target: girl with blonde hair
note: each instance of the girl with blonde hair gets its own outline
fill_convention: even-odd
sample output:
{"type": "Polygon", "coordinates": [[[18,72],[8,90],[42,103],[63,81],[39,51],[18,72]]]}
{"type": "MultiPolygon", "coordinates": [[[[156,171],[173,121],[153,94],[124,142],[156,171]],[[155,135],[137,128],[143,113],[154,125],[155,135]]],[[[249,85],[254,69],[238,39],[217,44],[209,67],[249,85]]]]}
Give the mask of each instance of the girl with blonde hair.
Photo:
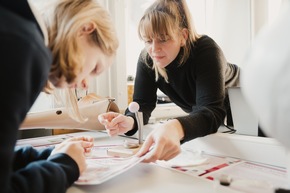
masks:
{"type": "MultiPolygon", "coordinates": [[[[1,161],[0,168],[0,193],[7,193],[65,193],[67,189],[75,181],[86,168],[85,154],[93,145],[93,139],[87,135],[69,139],[54,147],[50,147],[39,150],[29,147],[15,148],[19,128],[25,117],[41,91],[52,92],[57,88],[72,90],[78,87],[87,87],[87,79],[92,76],[97,76],[110,66],[116,53],[118,42],[111,18],[108,12],[94,0],[61,0],[55,1],[40,14],[31,1],[0,0],[0,49],[2,73],[0,80],[3,84],[0,103],[2,111],[1,121],[0,152],[1,161]]],[[[82,121],[82,117],[78,117],[77,108],[73,106],[76,119],[82,121]]],[[[70,105],[76,104],[75,98],[72,97],[70,105]]]]}

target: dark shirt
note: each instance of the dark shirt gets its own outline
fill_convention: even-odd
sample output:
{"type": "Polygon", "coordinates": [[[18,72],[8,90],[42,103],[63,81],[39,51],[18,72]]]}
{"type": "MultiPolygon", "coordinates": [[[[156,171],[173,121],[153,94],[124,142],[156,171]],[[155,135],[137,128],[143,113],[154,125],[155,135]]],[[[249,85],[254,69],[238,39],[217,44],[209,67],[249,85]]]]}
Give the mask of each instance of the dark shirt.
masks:
{"type": "MultiPolygon", "coordinates": [[[[222,51],[212,38],[206,36],[202,36],[192,46],[191,53],[187,61],[183,64],[179,65],[176,59],[166,67],[169,83],[166,82],[164,78],[160,76],[155,82],[155,73],[152,68],[145,64],[144,60],[143,53],[140,54],[134,86],[133,101],[139,103],[141,112],[143,112],[144,124],[148,123],[151,113],[156,106],[157,98],[157,90],[158,88],[169,97],[171,101],[183,109],[189,115],[175,118],[181,123],[184,130],[185,136],[183,142],[199,137],[216,132],[225,119],[227,106],[225,102],[227,93],[225,88],[232,86],[237,86],[239,81],[239,70],[238,66],[227,62],[222,51]]],[[[135,128],[126,134],[131,135],[138,129],[135,128]]],[[[125,114],[134,117],[127,109],[125,114]]]]}
{"type": "Polygon", "coordinates": [[[19,127],[33,104],[45,85],[47,80],[52,60],[51,53],[44,43],[43,35],[26,0],[0,0],[0,58],[1,74],[0,79],[2,91],[0,97],[1,115],[0,120],[1,124],[0,129],[0,193],[65,193],[67,188],[79,177],[79,170],[75,161],[67,155],[63,154],[50,155],[52,148],[39,151],[31,147],[15,148],[19,127]]]}

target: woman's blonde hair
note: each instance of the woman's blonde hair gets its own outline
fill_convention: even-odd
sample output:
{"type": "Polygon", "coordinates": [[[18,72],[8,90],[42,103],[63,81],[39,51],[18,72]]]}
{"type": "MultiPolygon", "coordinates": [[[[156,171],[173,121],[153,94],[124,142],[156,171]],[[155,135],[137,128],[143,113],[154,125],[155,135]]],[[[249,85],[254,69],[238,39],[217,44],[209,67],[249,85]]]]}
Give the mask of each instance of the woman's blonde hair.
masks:
{"type": "MultiPolygon", "coordinates": [[[[48,7],[44,10],[42,12],[48,31],[49,43],[48,47],[51,49],[53,57],[53,61],[49,76],[49,81],[44,91],[51,92],[53,86],[59,85],[61,81],[65,80],[68,84],[73,82],[79,73],[81,72],[84,65],[83,51],[78,46],[78,36],[80,31],[84,25],[91,22],[95,24],[96,28],[90,35],[91,39],[91,42],[101,49],[101,51],[109,57],[115,55],[118,47],[118,42],[116,33],[109,12],[98,3],[97,0],[57,0],[53,6],[48,7]]],[[[75,99],[74,92],[69,89],[67,90],[68,96],[66,96],[71,102],[70,106],[73,106],[74,111],[77,111],[73,114],[79,114],[75,99]]]]}
{"type": "MultiPolygon", "coordinates": [[[[179,33],[184,29],[188,29],[188,36],[187,40],[185,44],[181,49],[181,53],[179,54],[178,63],[181,65],[187,60],[190,54],[192,44],[200,37],[197,33],[194,27],[192,19],[187,5],[185,0],[156,0],[145,12],[139,23],[138,29],[138,33],[141,40],[145,37],[150,39],[157,38],[162,39],[162,36],[167,35],[171,38],[177,33],[179,33]]],[[[153,64],[152,68],[155,70],[156,80],[157,81],[160,75],[168,82],[167,74],[165,69],[157,66],[153,60],[153,64]]],[[[145,51],[143,56],[146,64],[149,65],[151,59],[148,53],[145,51]]]]}

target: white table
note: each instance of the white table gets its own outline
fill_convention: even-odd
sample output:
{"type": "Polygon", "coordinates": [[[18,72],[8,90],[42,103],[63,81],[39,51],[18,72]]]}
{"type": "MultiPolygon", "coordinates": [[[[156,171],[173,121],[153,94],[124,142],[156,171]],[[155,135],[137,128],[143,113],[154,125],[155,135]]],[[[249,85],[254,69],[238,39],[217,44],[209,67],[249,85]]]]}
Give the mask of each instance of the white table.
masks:
{"type": "MultiPolygon", "coordinates": [[[[99,185],[74,185],[67,190],[67,193],[119,193],[123,192],[130,193],[183,193],[191,192],[202,193],[239,193],[240,191],[230,189],[215,182],[205,179],[189,175],[161,167],[154,164],[140,163],[127,171],[99,185]]],[[[232,157],[238,157],[242,159],[259,162],[264,161],[263,163],[280,166],[282,167],[286,165],[285,160],[286,156],[284,148],[275,140],[266,138],[259,138],[228,134],[218,133],[187,142],[184,146],[205,151],[212,154],[225,155],[232,157]],[[268,152],[262,151],[260,150],[268,150],[268,152]]],[[[106,133],[100,132],[82,132],[80,133],[74,133],[71,135],[81,135],[85,134],[93,136],[95,139],[95,144],[110,144],[127,139],[121,136],[110,138],[106,133]]],[[[53,139],[57,141],[64,139],[66,135],[61,135],[57,136],[51,136],[39,138],[33,138],[18,141],[18,145],[32,144],[39,144],[39,139],[50,141],[53,139]]]]}
{"type": "Polygon", "coordinates": [[[132,193],[178,193],[176,192],[185,193],[191,193],[195,192],[200,193],[215,193],[213,185],[209,180],[200,179],[177,172],[160,167],[156,165],[150,164],[140,163],[126,172],[104,183],[99,185],[85,186],[75,186],[75,185],[68,189],[67,193],[132,193]]]}

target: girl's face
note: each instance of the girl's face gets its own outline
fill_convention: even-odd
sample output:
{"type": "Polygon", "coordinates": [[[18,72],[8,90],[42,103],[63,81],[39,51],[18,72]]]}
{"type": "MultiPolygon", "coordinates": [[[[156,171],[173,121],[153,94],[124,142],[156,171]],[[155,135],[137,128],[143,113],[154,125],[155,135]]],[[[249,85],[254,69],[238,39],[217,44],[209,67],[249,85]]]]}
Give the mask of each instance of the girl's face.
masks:
{"type": "Polygon", "coordinates": [[[179,52],[181,47],[183,46],[185,41],[184,40],[183,36],[176,35],[172,37],[167,36],[169,35],[165,35],[163,36],[157,37],[152,39],[144,38],[143,39],[145,43],[145,47],[148,53],[154,62],[154,64],[158,65],[160,68],[164,68],[172,62],[177,56],[179,52]]]}
{"type": "Polygon", "coordinates": [[[104,71],[111,66],[112,62],[113,62],[114,56],[109,56],[104,53],[101,49],[91,42],[91,41],[88,36],[82,36],[80,40],[80,48],[85,56],[84,57],[84,65],[81,72],[78,74],[75,80],[72,84],[67,85],[68,87],[73,88],[78,88],[87,89],[88,87],[88,79],[92,77],[94,77],[100,74],[104,71]]]}

